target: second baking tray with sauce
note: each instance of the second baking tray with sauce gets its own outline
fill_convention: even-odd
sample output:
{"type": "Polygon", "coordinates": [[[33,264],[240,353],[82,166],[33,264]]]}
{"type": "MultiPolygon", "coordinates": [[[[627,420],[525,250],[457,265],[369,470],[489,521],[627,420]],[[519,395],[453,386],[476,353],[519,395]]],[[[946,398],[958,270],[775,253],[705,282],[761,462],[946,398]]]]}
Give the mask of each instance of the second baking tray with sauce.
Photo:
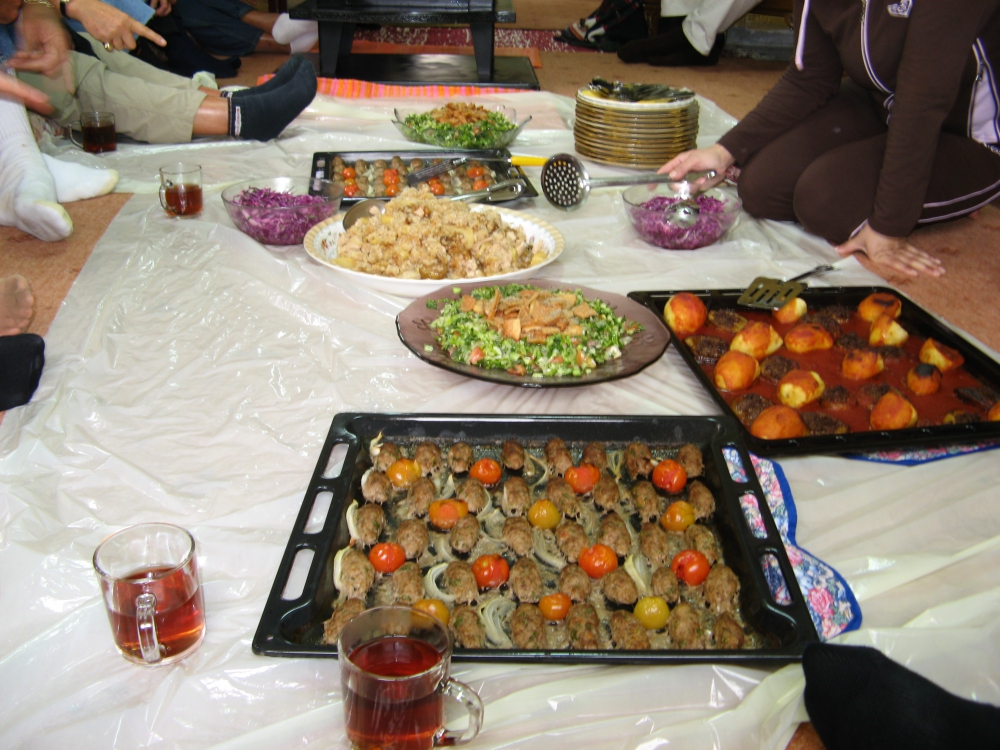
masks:
{"type": "MultiPolygon", "coordinates": [[[[1000,364],[897,290],[882,286],[809,288],[800,295],[809,308],[805,317],[794,323],[780,323],[768,312],[739,306],[737,300],[744,290],[684,290],[702,300],[711,318],[693,335],[672,337],[676,349],[724,413],[737,417],[745,444],[761,456],[868,451],[883,451],[1000,439],[1000,422],[987,419],[990,408],[1000,400],[1000,364]],[[822,327],[830,334],[831,346],[800,354],[791,352],[783,345],[760,362],[761,374],[747,390],[722,391],[714,382],[715,363],[728,349],[736,333],[713,323],[712,316],[721,315],[768,323],[783,339],[801,323],[822,327]],[[789,367],[814,372],[825,382],[821,397],[798,409],[810,433],[798,438],[762,439],[751,434],[752,421],[765,408],[779,403],[778,383],[789,367]],[[907,339],[896,346],[870,345],[870,324],[859,316],[858,305],[873,293],[902,302],[897,321],[907,339]],[[938,374],[940,386],[935,392],[919,396],[908,387],[907,374],[921,362],[920,348],[931,339],[960,354],[962,365],[938,374]],[[918,414],[915,426],[900,429],[875,429],[869,421],[873,405],[890,390],[909,399],[918,414]],[[884,369],[865,379],[849,379],[842,370],[842,362],[850,350],[876,350],[884,369]],[[771,363],[780,366],[776,373],[770,370],[771,363]]],[[[662,319],[666,302],[683,290],[632,292],[628,296],[652,309],[662,319]]],[[[716,318],[723,327],[730,323],[716,318]]]]}
{"type": "Polygon", "coordinates": [[[397,151],[314,152],[311,176],[331,180],[345,186],[347,179],[353,180],[357,190],[354,195],[345,194],[342,204],[346,206],[368,198],[390,198],[389,184],[396,184],[399,191],[408,186],[406,178],[409,173],[442,161],[461,157],[467,159],[464,163],[436,177],[441,186],[442,197],[455,196],[481,189],[516,178],[524,183],[524,190],[520,197],[529,198],[537,197],[538,193],[521,167],[510,164],[511,153],[505,148],[462,151],[421,151],[417,150],[397,151]],[[386,170],[394,170],[395,174],[386,183],[386,170]]]}
{"type": "Polygon", "coordinates": [[[731,472],[726,459],[751,466],[734,422],[727,418],[673,417],[556,417],[340,414],[334,420],[280,566],[252,646],[256,653],[278,656],[335,656],[337,631],[352,614],[375,606],[437,598],[447,607],[457,659],[484,661],[545,661],[563,663],[785,663],[798,660],[807,643],[818,638],[761,489],[752,472],[731,472]],[[367,556],[375,543],[399,542],[410,559],[397,572],[381,574],[371,568],[367,556]],[[691,471],[683,489],[670,495],[649,482],[653,467],[671,457],[691,471]],[[460,531],[436,528],[429,502],[464,497],[469,511],[460,531]],[[563,477],[569,466],[579,467],[584,455],[601,466],[603,488],[577,494],[563,477]],[[712,569],[707,580],[690,585],[670,569],[675,556],[695,550],[704,555],[712,569]],[[618,568],[595,580],[580,567],[580,552],[598,543],[611,547],[618,568]],[[471,569],[484,554],[504,558],[511,576],[498,587],[479,585],[471,569]],[[669,603],[669,616],[664,624],[646,628],[633,612],[638,599],[658,595],[669,603]],[[501,478],[489,487],[469,479],[469,468],[481,458],[491,458],[501,466],[501,478]],[[564,619],[548,619],[538,605],[542,598],[563,591],[574,603],[564,619]],[[398,459],[418,462],[422,479],[410,489],[392,486],[398,459]],[[561,523],[548,530],[529,509],[543,499],[561,508],[561,523]],[[660,521],[675,501],[687,503],[686,531],[668,530],[660,521]],[[306,575],[293,572],[298,557],[311,558],[306,575]],[[746,517],[745,506],[759,511],[746,517]]]}

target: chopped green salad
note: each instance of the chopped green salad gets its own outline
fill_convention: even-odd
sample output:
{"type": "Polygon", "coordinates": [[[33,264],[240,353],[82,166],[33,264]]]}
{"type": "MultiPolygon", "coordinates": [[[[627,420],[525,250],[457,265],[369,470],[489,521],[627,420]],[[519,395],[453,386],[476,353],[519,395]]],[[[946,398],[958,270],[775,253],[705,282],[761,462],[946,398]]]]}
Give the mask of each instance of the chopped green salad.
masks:
{"type": "Polygon", "coordinates": [[[439,299],[440,315],[429,325],[434,329],[437,343],[452,360],[488,369],[503,370],[515,375],[537,378],[564,376],[583,376],[605,362],[620,358],[623,349],[642,328],[638,323],[617,316],[609,305],[598,299],[585,299],[580,290],[551,290],[519,284],[481,287],[458,299],[439,299]]]}
{"type": "Polygon", "coordinates": [[[441,146],[465,149],[479,149],[497,147],[504,139],[504,135],[517,126],[501,112],[489,112],[482,120],[457,125],[438,121],[431,112],[420,114],[410,114],[404,120],[404,125],[413,130],[417,137],[424,142],[441,146]]]}

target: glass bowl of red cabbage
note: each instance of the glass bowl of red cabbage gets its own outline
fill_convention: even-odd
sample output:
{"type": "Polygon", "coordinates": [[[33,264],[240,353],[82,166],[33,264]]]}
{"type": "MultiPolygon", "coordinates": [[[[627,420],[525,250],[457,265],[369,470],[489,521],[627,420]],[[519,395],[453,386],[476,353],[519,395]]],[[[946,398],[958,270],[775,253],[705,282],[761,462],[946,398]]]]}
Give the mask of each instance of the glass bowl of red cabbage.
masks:
{"type": "Polygon", "coordinates": [[[334,215],[339,210],[344,189],[328,179],[277,177],[276,178],[251,180],[231,186],[223,191],[222,199],[230,218],[239,229],[261,243],[271,245],[294,245],[302,243],[305,236],[312,227],[334,215]]]}
{"type": "Polygon", "coordinates": [[[694,199],[699,208],[699,214],[694,224],[686,227],[674,222],[666,212],[667,208],[683,199],[668,183],[636,185],[623,192],[624,207],[635,229],[642,239],[658,247],[675,250],[692,250],[718,242],[734,223],[741,209],[741,201],[736,197],[717,189],[710,189],[696,195],[694,199]]]}

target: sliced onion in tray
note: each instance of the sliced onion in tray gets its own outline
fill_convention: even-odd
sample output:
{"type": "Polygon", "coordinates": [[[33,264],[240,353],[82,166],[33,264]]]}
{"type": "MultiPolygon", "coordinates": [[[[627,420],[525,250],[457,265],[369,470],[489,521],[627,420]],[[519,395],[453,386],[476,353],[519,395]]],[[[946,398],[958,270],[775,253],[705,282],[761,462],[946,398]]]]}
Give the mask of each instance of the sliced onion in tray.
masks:
{"type": "Polygon", "coordinates": [[[455,600],[455,596],[444,593],[437,584],[437,580],[444,571],[449,563],[441,563],[432,566],[424,576],[424,582],[427,598],[439,599],[449,605],[453,604],[455,600]]]}
{"type": "Polygon", "coordinates": [[[549,478],[549,470],[548,465],[530,453],[525,452],[525,468],[523,472],[523,477],[528,484],[532,487],[544,483],[549,478]],[[540,467],[542,474],[536,480],[535,475],[539,470],[540,467]],[[529,464],[533,467],[530,473],[527,469],[529,464]]]}
{"type": "Polygon", "coordinates": [[[499,508],[493,508],[491,512],[485,516],[485,518],[480,519],[485,533],[489,537],[494,541],[502,544],[504,543],[502,538],[503,528],[506,518],[499,508]]]}
{"type": "Polygon", "coordinates": [[[437,499],[448,499],[454,496],[456,488],[455,486],[453,473],[449,473],[446,480],[441,483],[441,476],[433,480],[437,493],[437,499]]]}
{"type": "Polygon", "coordinates": [[[517,606],[514,602],[501,595],[497,595],[480,604],[478,608],[479,613],[485,627],[487,638],[491,643],[501,648],[513,648],[513,644],[504,629],[503,622],[517,606]]]}
{"type": "Polygon", "coordinates": [[[333,566],[333,579],[335,587],[339,592],[343,592],[343,582],[342,559],[350,547],[346,546],[335,554],[333,566]]]}
{"type": "Polygon", "coordinates": [[[533,553],[538,560],[547,565],[557,570],[561,570],[566,566],[567,562],[565,558],[558,548],[554,535],[545,533],[542,529],[535,527],[533,530],[533,553]]]}
{"type": "Polygon", "coordinates": [[[357,500],[353,500],[345,513],[346,521],[351,540],[360,540],[356,525],[356,517],[359,507],[357,500]]]}
{"type": "Polygon", "coordinates": [[[631,553],[626,558],[624,565],[624,569],[636,584],[640,597],[649,595],[650,591],[651,577],[652,573],[644,555],[640,553],[631,553]]]}

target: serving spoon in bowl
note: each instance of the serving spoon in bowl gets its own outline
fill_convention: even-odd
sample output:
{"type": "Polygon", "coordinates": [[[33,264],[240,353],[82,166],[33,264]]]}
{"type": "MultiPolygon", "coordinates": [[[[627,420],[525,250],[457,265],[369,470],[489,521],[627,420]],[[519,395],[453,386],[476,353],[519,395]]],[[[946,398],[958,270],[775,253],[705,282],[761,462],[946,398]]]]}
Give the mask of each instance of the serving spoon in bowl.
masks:
{"type": "MultiPolygon", "coordinates": [[[[523,194],[525,187],[522,180],[507,180],[481,190],[449,197],[449,201],[473,202],[489,198],[493,200],[512,200],[523,194]]],[[[347,211],[342,222],[345,231],[362,218],[382,214],[385,210],[386,201],[378,199],[366,199],[356,204],[347,211]]]]}

